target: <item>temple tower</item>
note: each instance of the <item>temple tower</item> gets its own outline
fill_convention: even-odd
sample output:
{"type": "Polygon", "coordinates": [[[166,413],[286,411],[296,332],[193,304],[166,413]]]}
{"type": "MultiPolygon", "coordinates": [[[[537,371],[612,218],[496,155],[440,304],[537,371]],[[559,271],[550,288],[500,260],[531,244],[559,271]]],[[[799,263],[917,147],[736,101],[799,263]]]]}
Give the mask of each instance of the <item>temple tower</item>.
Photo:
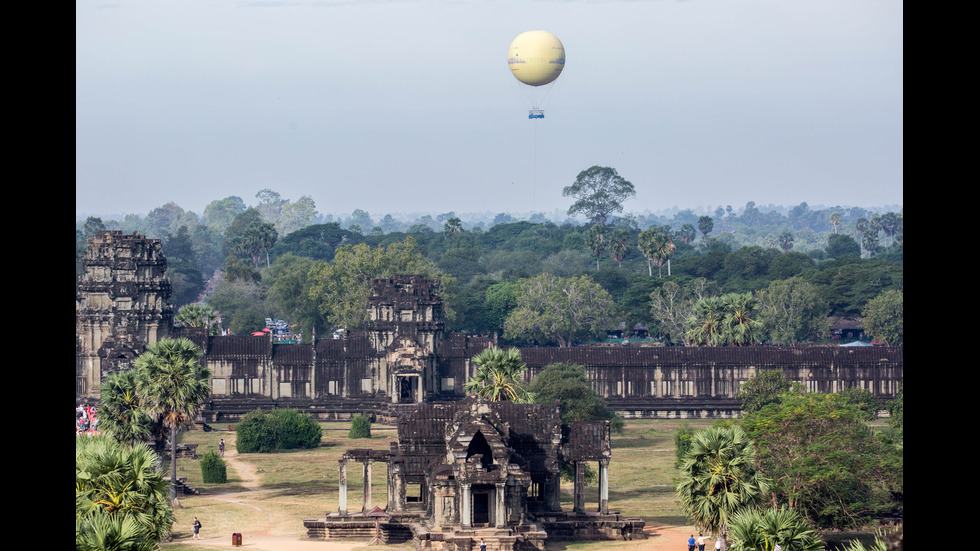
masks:
{"type": "Polygon", "coordinates": [[[83,258],[84,273],[77,282],[76,311],[76,401],[98,400],[100,385],[110,373],[129,368],[132,360],[143,352],[147,344],[170,336],[173,323],[173,306],[169,303],[171,284],[165,274],[167,265],[159,240],[147,238],[138,234],[125,235],[120,231],[102,231],[88,239],[88,246],[83,258]]]}
{"type": "Polygon", "coordinates": [[[366,330],[377,359],[374,376],[376,388],[386,389],[392,403],[421,403],[435,391],[437,374],[436,358],[442,341],[444,328],[442,299],[439,295],[439,282],[419,275],[397,275],[386,279],[375,279],[372,283],[372,295],[368,300],[368,319],[366,330]]]}

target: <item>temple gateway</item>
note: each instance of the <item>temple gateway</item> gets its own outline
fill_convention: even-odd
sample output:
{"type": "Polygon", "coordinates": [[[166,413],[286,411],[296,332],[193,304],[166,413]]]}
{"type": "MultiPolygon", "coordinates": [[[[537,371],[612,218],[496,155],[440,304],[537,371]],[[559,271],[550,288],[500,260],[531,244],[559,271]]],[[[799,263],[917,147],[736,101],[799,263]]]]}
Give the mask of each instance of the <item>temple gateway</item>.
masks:
{"type": "Polygon", "coordinates": [[[303,521],[311,539],[368,538],[375,536],[388,544],[413,539],[417,549],[470,550],[483,539],[492,550],[531,549],[543,550],[546,539],[574,540],[644,538],[644,521],[608,510],[610,427],[608,421],[561,424],[559,404],[539,405],[492,402],[466,398],[452,402],[421,404],[397,420],[397,438],[388,451],[356,449],[347,451],[339,462],[339,507],[322,518],[303,521]],[[585,511],[584,468],[590,462],[598,466],[599,491],[597,511],[585,511]],[[387,472],[387,502],[384,508],[372,505],[372,464],[385,463],[387,472]],[[564,512],[560,504],[560,462],[566,462],[575,472],[572,511],[564,512]],[[362,468],[363,501],[359,508],[347,503],[347,470],[353,466],[362,468]]]}

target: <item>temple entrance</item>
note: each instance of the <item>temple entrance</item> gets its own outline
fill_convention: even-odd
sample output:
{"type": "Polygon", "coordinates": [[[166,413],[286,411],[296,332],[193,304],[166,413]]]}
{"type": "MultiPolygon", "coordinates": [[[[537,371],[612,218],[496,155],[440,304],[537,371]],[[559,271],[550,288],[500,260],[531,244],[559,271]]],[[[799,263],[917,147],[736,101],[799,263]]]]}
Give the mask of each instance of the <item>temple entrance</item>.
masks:
{"type": "Polygon", "coordinates": [[[398,400],[397,398],[398,403],[416,403],[420,401],[418,398],[418,392],[419,378],[416,376],[397,376],[398,400]]]}
{"type": "Polygon", "coordinates": [[[488,489],[475,489],[473,492],[473,515],[472,524],[475,526],[488,526],[490,523],[491,514],[490,516],[491,491],[488,489]]]}

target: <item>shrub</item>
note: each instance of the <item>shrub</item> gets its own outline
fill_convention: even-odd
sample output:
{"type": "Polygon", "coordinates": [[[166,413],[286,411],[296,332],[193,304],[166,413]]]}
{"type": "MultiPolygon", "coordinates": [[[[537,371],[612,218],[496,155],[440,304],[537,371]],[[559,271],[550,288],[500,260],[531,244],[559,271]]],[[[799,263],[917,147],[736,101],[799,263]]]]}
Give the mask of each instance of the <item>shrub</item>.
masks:
{"type": "Polygon", "coordinates": [[[304,415],[292,409],[279,409],[267,414],[259,410],[246,414],[236,428],[236,448],[239,453],[268,453],[276,450],[305,448],[310,449],[318,447],[322,436],[322,427],[308,415],[304,415]]]}
{"type": "Polygon", "coordinates": [[[225,461],[213,450],[208,450],[202,457],[200,461],[203,483],[227,483],[227,469],[225,461]]]}
{"type": "Polygon", "coordinates": [[[359,438],[371,438],[371,422],[367,417],[361,414],[356,414],[351,419],[351,428],[348,434],[348,438],[354,439],[359,438]]]}
{"type": "Polygon", "coordinates": [[[295,449],[299,448],[312,449],[319,446],[322,435],[322,429],[317,422],[308,415],[301,414],[293,409],[279,409],[273,411],[269,416],[273,421],[277,438],[277,449],[295,449]]]}

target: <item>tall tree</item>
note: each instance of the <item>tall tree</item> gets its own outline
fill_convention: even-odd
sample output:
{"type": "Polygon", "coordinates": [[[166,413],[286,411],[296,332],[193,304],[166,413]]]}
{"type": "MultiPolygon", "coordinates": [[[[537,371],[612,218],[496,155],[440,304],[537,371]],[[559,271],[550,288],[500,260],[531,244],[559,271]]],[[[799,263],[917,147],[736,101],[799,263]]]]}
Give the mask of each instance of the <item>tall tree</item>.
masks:
{"type": "Polygon", "coordinates": [[[812,341],[825,337],[829,333],[830,323],[828,316],[830,309],[829,305],[822,299],[816,286],[799,277],[770,282],[769,287],[759,292],[760,315],[764,323],[764,330],[770,341],[783,344],[795,344],[812,341]]]}
{"type": "Polygon", "coordinates": [[[799,511],[812,524],[825,529],[852,530],[865,525],[881,513],[896,506],[892,495],[903,491],[902,450],[879,436],[863,420],[864,414],[837,394],[788,393],[780,396],[779,403],[772,403],[744,416],[740,424],[757,446],[759,467],[772,481],[773,501],[799,511]]]}
{"type": "Polygon", "coordinates": [[[503,349],[494,347],[490,347],[482,351],[472,358],[472,362],[476,365],[476,375],[464,384],[464,390],[476,394],[479,398],[491,401],[508,401],[516,403],[532,403],[532,396],[525,387],[522,381],[522,374],[526,369],[526,365],[522,360],[520,350],[516,348],[503,349]]]}
{"type": "Polygon", "coordinates": [[[728,293],[722,297],[725,328],[724,332],[726,345],[741,346],[753,345],[760,340],[763,324],[757,317],[758,309],[758,301],[749,293],[728,293]]]}
{"type": "Polygon", "coordinates": [[[635,189],[633,184],[619,175],[615,169],[608,167],[593,166],[578,174],[574,183],[563,188],[563,197],[573,197],[576,201],[568,208],[568,215],[584,214],[594,224],[598,224],[604,227],[609,216],[623,210],[623,201],[635,196],[635,189]]]}
{"type": "Polygon", "coordinates": [[[627,227],[619,226],[613,230],[609,240],[609,248],[611,257],[615,260],[621,268],[623,261],[630,257],[632,252],[635,250],[634,241],[636,234],[627,227]]]}
{"type": "Polygon", "coordinates": [[[706,215],[699,217],[698,222],[698,228],[701,233],[703,237],[703,242],[707,243],[708,238],[708,234],[710,234],[713,229],[714,222],[712,217],[706,215]]]}
{"type": "Polygon", "coordinates": [[[711,427],[697,432],[693,437],[688,451],[681,465],[681,479],[676,491],[685,512],[700,530],[719,534],[724,542],[730,521],[735,514],[742,510],[759,506],[765,502],[769,492],[769,481],[759,472],[755,463],[755,446],[743,430],[737,426],[727,427],[711,427]]]}
{"type": "MultiPolygon", "coordinates": [[[[455,278],[441,271],[417,249],[414,238],[408,237],[403,241],[373,248],[366,244],[345,245],[337,249],[332,262],[317,261],[310,269],[310,281],[309,296],[325,320],[327,324],[348,329],[356,329],[362,327],[366,320],[367,313],[365,305],[371,293],[371,282],[376,278],[385,278],[400,274],[420,274],[426,277],[440,280],[442,290],[448,290],[455,282],[455,278]]],[[[447,319],[453,320],[454,311],[446,306],[443,311],[447,319]]],[[[443,293],[447,300],[452,298],[450,293],[443,293]]]]}
{"type": "Polygon", "coordinates": [[[675,248],[668,234],[653,228],[650,228],[640,233],[638,239],[638,247],[641,252],[648,261],[648,271],[650,276],[652,276],[652,264],[658,264],[659,275],[662,279],[662,266],[667,263],[670,255],[675,248]]]}
{"type": "Polygon", "coordinates": [[[177,468],[177,457],[176,448],[179,431],[187,423],[193,420],[202,405],[210,395],[210,371],[199,362],[202,350],[187,338],[161,340],[150,344],[145,352],[134,360],[133,365],[137,370],[136,389],[142,407],[151,415],[158,417],[160,421],[170,432],[171,476],[171,500],[176,500],[177,468]]]}
{"type": "Polygon", "coordinates": [[[904,296],[903,291],[892,289],[884,292],[868,302],[862,311],[864,318],[864,327],[866,332],[885,344],[893,346],[903,345],[903,306],[904,296]]]}
{"type": "Polygon", "coordinates": [[[720,297],[705,297],[695,303],[692,312],[688,317],[686,323],[687,330],[685,336],[688,342],[696,346],[720,346],[724,344],[725,338],[724,333],[725,329],[724,325],[723,304],[720,297]]]}
{"type": "Polygon", "coordinates": [[[544,367],[530,382],[529,390],[536,404],[549,404],[560,401],[562,423],[568,424],[577,421],[587,421],[608,420],[612,429],[618,431],[624,430],[625,421],[609,408],[605,400],[597,394],[587,379],[584,366],[564,363],[554,363],[544,367]]]}
{"type": "Polygon", "coordinates": [[[615,321],[615,304],[608,292],[585,276],[562,278],[545,273],[522,281],[517,307],[510,313],[505,323],[505,338],[526,338],[530,335],[556,341],[563,347],[571,346],[575,339],[604,336],[606,330],[612,327],[615,321]]]}
{"type": "Polygon", "coordinates": [[[590,226],[586,236],[586,242],[590,251],[596,260],[596,270],[599,271],[599,263],[601,255],[605,252],[606,248],[605,237],[605,228],[597,223],[590,226]]]}
{"type": "Polygon", "coordinates": [[[132,446],[152,439],[154,422],[153,418],[142,409],[136,390],[136,370],[130,369],[110,374],[101,385],[99,412],[99,430],[122,443],[132,446]]]}

